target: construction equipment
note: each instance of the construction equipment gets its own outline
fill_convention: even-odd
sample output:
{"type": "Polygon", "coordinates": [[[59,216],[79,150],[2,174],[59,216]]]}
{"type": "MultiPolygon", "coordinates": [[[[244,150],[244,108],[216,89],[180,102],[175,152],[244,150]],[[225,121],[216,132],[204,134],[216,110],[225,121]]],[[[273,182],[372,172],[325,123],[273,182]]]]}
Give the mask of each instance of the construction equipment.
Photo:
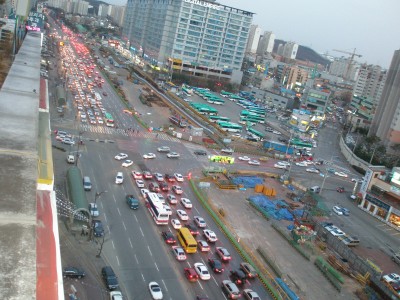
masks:
{"type": "Polygon", "coordinates": [[[353,52],[343,51],[345,50],[339,50],[333,49],[333,51],[334,51],[350,55],[350,57],[347,65],[345,75],[344,73],[344,78],[346,79],[350,79],[350,69],[353,62],[355,56],[360,57],[362,57],[362,55],[356,53],[356,48],[354,48],[353,52]]]}

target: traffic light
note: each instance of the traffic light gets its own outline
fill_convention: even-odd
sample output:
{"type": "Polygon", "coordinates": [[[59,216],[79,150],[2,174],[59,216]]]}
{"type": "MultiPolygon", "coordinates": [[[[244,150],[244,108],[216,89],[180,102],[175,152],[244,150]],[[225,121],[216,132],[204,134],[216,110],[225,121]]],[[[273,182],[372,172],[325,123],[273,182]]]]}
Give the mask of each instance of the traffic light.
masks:
{"type": "Polygon", "coordinates": [[[190,171],[188,174],[188,178],[190,181],[192,174],[190,171]]]}

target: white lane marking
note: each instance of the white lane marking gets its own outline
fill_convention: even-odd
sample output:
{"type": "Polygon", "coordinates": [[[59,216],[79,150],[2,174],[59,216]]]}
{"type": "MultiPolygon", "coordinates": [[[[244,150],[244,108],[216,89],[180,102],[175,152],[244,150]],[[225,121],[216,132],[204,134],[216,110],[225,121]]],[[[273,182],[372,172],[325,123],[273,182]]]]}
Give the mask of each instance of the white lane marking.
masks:
{"type": "Polygon", "coordinates": [[[228,300],[223,292],[221,292],[225,299],[228,300]]]}
{"type": "Polygon", "coordinates": [[[200,282],[201,281],[197,281],[200,286],[201,289],[204,290],[200,282]]]}
{"type": "Polygon", "coordinates": [[[148,250],[151,256],[153,256],[151,251],[149,247],[150,246],[146,246],[148,247],[148,250]]]}
{"type": "Polygon", "coordinates": [[[154,262],[156,268],[159,273],[159,269],[156,263],[154,262]]]}
{"type": "Polygon", "coordinates": [[[163,279],[162,278],[162,282],[167,292],[168,292],[167,286],[166,285],[163,279]]]}
{"type": "Polygon", "coordinates": [[[107,222],[107,216],[108,215],[104,214],[105,221],[107,222]]]}
{"type": "Polygon", "coordinates": [[[114,201],[116,204],[116,199],[114,195],[113,196],[114,201]]]}
{"type": "MultiPolygon", "coordinates": [[[[133,245],[130,238],[129,237],[129,242],[132,249],[133,247],[133,245]]],[[[136,255],[135,254],[135,256],[136,256],[136,255]]]]}
{"type": "Polygon", "coordinates": [[[141,274],[142,278],[144,282],[146,282],[144,276],[142,272],[141,274]]]}
{"type": "Polygon", "coordinates": [[[122,221],[123,226],[126,232],[127,229],[125,223],[122,221]]]}
{"type": "Polygon", "coordinates": [[[120,216],[121,216],[121,213],[118,207],[117,206],[117,210],[120,216]]]}
{"type": "Polygon", "coordinates": [[[111,241],[112,243],[113,249],[115,249],[115,246],[113,240],[111,241]]]}
{"type": "Polygon", "coordinates": [[[137,223],[138,221],[138,220],[135,214],[134,217],[136,221],[137,223]]]}
{"type": "Polygon", "coordinates": [[[134,256],[137,264],[139,264],[138,257],[137,259],[136,253],[134,256]]]}
{"type": "Polygon", "coordinates": [[[117,255],[116,257],[118,265],[119,267],[120,265],[120,263],[117,255]]]}
{"type": "Polygon", "coordinates": [[[139,228],[140,230],[143,237],[144,237],[144,234],[140,226],[139,228]]]}
{"type": "Polygon", "coordinates": [[[197,214],[201,214],[200,213],[197,209],[196,207],[193,208],[196,210],[197,214]]]}

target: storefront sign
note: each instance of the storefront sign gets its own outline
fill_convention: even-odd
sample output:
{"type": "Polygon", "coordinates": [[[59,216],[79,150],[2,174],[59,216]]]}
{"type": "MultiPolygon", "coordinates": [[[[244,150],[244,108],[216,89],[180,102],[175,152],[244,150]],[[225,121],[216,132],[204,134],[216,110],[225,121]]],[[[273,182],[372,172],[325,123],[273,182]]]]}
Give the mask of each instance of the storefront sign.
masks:
{"type": "Polygon", "coordinates": [[[42,13],[34,12],[30,12],[28,16],[27,25],[26,24],[26,29],[30,31],[41,31],[42,28],[43,30],[43,20],[44,18],[42,13]]]}
{"type": "Polygon", "coordinates": [[[223,7],[220,5],[218,5],[203,1],[197,0],[184,0],[184,2],[198,5],[209,8],[220,10],[223,7]]]}

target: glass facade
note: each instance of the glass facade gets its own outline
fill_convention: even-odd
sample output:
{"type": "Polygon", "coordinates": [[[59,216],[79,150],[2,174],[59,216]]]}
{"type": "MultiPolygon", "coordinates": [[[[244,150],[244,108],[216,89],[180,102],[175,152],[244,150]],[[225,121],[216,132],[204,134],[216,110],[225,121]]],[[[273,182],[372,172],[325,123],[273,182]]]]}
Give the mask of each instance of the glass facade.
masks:
{"type": "Polygon", "coordinates": [[[160,63],[165,62],[169,58],[182,60],[184,64],[224,70],[240,70],[242,64],[253,15],[252,13],[218,4],[213,2],[186,0],[175,1],[167,0],[128,0],[124,23],[123,34],[137,47],[142,47],[144,53],[155,59],[160,63]]]}

